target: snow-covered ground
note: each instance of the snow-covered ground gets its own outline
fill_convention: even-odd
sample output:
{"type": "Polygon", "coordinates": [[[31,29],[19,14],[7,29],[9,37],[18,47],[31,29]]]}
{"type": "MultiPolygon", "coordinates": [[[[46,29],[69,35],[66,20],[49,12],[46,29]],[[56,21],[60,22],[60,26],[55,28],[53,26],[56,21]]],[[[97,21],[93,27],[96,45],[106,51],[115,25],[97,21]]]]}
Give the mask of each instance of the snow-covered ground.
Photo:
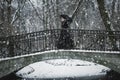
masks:
{"type": "Polygon", "coordinates": [[[17,72],[16,75],[18,76],[26,79],[27,78],[35,78],[44,79],[42,78],[46,79],[45,78],[49,79],[60,78],[71,78],[82,77],[86,77],[93,78],[93,76],[103,76],[107,73],[106,72],[110,70],[109,68],[105,67],[104,66],[89,62],[85,61],[78,60],[74,59],[54,59],[52,60],[47,60],[39,62],[34,63],[27,66],[17,72]]]}

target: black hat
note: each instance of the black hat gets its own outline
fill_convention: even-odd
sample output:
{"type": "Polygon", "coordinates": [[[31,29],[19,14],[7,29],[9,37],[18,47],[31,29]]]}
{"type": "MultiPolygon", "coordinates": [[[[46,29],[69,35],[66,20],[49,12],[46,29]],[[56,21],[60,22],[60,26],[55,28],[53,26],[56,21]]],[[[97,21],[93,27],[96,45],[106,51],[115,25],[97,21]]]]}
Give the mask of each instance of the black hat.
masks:
{"type": "Polygon", "coordinates": [[[67,15],[63,14],[59,16],[65,19],[71,23],[72,22],[72,18],[67,15]]]}

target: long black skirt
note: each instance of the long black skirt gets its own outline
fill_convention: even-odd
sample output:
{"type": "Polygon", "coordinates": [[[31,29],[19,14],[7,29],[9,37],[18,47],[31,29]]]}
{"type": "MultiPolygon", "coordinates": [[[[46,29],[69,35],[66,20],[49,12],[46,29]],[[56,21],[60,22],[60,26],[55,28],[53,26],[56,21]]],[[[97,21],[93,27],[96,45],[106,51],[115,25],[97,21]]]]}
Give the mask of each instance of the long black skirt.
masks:
{"type": "Polygon", "coordinates": [[[61,32],[59,38],[57,42],[57,48],[60,49],[73,49],[74,47],[74,42],[72,38],[71,37],[70,33],[66,30],[61,30],[61,32]]]}

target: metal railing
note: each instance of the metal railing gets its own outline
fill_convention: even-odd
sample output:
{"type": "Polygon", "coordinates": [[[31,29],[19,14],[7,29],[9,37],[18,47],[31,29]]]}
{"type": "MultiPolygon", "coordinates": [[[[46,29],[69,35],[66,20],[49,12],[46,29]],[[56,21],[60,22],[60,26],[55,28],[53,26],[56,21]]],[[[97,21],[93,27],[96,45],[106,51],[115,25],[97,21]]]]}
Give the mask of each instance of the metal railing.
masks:
{"type": "MultiPolygon", "coordinates": [[[[32,53],[37,52],[45,51],[50,50],[54,50],[58,49],[56,45],[58,42],[61,35],[61,30],[64,30],[62,29],[55,29],[51,30],[47,30],[35,32],[24,34],[12,36],[6,37],[0,37],[0,58],[10,57],[23,55],[32,53]]],[[[91,50],[108,51],[120,51],[120,31],[114,31],[96,30],[89,30],[71,29],[66,29],[66,31],[70,34],[70,38],[74,41],[74,48],[71,49],[86,50],[91,50]]]]}

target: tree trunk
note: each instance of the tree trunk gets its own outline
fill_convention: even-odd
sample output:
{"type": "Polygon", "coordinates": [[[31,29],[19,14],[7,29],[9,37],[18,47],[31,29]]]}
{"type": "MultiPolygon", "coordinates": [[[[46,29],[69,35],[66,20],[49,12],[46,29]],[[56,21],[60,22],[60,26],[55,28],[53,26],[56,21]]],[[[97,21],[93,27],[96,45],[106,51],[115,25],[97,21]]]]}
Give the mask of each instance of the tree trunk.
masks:
{"type": "Polygon", "coordinates": [[[45,23],[46,25],[45,14],[45,0],[42,0],[42,4],[43,8],[42,7],[43,11],[43,29],[46,30],[46,26],[45,23]]]}
{"type": "Polygon", "coordinates": [[[118,50],[117,46],[116,45],[116,40],[114,36],[114,33],[112,32],[110,19],[108,15],[108,13],[105,7],[105,5],[104,0],[97,0],[98,4],[98,6],[102,20],[104,24],[107,31],[110,31],[108,33],[110,41],[111,41],[112,49],[113,50],[118,50]]]}
{"type": "Polygon", "coordinates": [[[59,0],[56,0],[56,18],[55,16],[56,22],[56,26],[58,30],[60,27],[60,21],[59,14],[60,16],[59,11],[59,5],[58,7],[59,3],[59,0]]]}
{"type": "MultiPolygon", "coordinates": [[[[7,2],[7,20],[8,26],[6,26],[10,28],[9,31],[10,29],[10,33],[8,34],[12,35],[13,31],[12,33],[11,20],[11,14],[12,16],[11,11],[12,11],[11,8],[11,4],[12,0],[6,0],[7,2]]],[[[9,51],[9,55],[10,57],[14,56],[14,41],[13,37],[10,37],[9,39],[9,43],[8,47],[9,51]]]]}

